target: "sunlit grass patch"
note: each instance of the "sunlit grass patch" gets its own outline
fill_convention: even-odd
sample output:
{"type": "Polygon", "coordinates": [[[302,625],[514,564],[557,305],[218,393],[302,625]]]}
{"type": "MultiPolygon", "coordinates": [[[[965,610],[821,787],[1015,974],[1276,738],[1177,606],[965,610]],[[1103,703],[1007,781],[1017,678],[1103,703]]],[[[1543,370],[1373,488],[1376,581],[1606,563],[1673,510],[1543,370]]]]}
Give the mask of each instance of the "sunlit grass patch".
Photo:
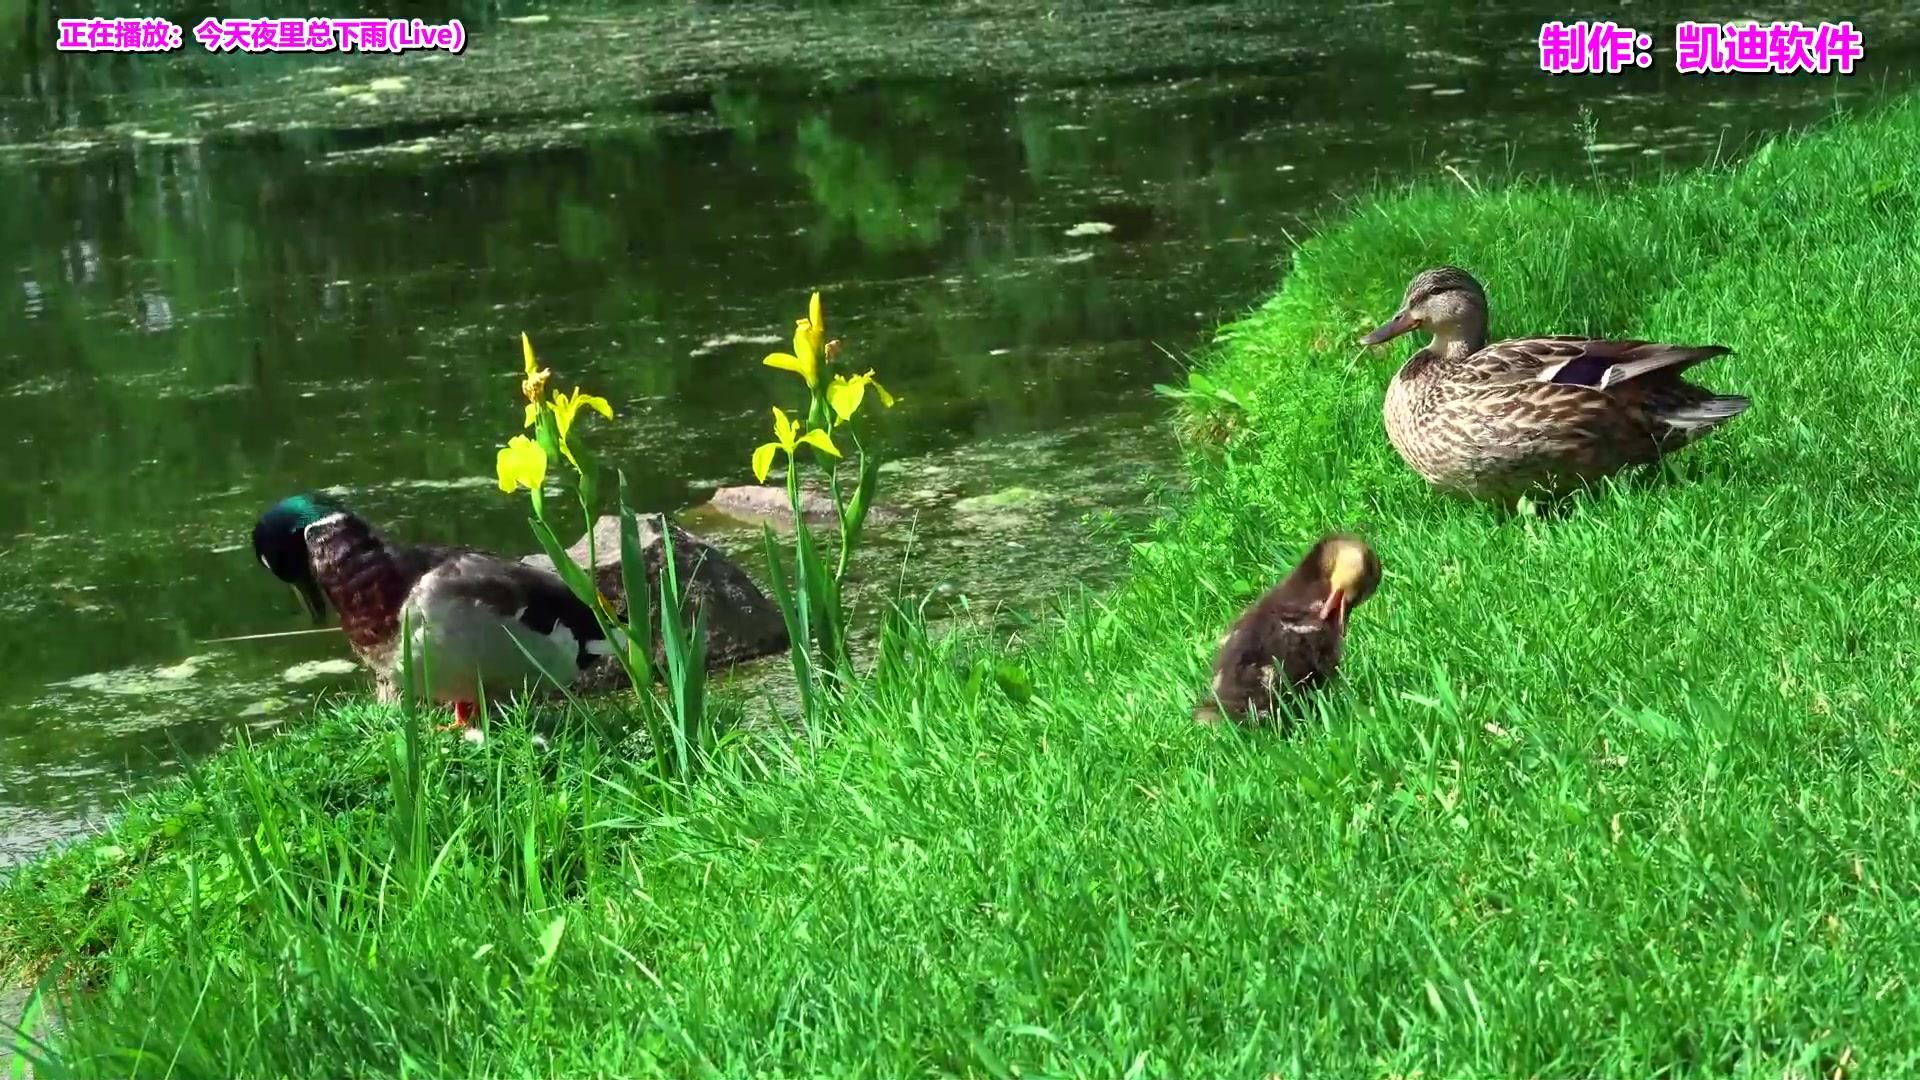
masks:
{"type": "MultiPolygon", "coordinates": [[[[290,742],[207,766],[206,813],[237,823],[151,877],[142,901],[171,912],[103,935],[102,994],[69,1004],[65,1062],[83,1075],[1013,1074],[1113,1076],[1903,1074],[1920,1065],[1920,937],[1910,931],[1920,835],[1912,794],[1920,640],[1920,442],[1909,328],[1920,289],[1920,101],[1767,150],[1737,168],[1621,191],[1431,188],[1381,198],[1302,247],[1280,296],[1228,332],[1206,375],[1242,412],[1181,513],[1138,542],[1132,580],[1108,595],[1067,599],[1048,633],[1012,648],[956,635],[934,643],[904,615],[888,625],[877,678],[847,694],[822,749],[742,738],[694,789],[665,796],[584,735],[551,759],[504,739],[496,757],[422,759],[417,775],[393,768],[397,735],[342,713],[313,736],[332,769],[268,764],[290,742]],[[1364,355],[1352,341],[1392,311],[1410,272],[1440,262],[1468,267],[1488,286],[1496,335],[1583,331],[1733,346],[1700,379],[1755,400],[1750,411],[1664,468],[1597,487],[1554,518],[1510,517],[1431,494],[1384,441],[1379,398],[1405,347],[1364,355]],[[1381,591],[1354,619],[1346,678],[1297,738],[1195,728],[1187,714],[1219,628],[1323,530],[1361,530],[1390,567],[1381,591]],[[242,899],[200,917],[185,864],[254,866],[242,899]],[[359,808],[323,814],[322,774],[352,786],[359,808]]],[[[70,908],[74,927],[132,893],[84,846],[0,891],[0,943],[43,957],[62,943],[30,922],[70,908]]]]}

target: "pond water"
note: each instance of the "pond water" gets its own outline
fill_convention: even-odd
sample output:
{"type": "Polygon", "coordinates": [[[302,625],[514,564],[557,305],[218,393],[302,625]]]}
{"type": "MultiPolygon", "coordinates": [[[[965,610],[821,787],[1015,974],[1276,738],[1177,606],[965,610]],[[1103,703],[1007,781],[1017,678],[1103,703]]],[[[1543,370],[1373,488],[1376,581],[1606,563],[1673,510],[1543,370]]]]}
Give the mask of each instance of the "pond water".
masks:
{"type": "MultiPolygon", "coordinates": [[[[0,453],[0,863],[97,820],[115,801],[242,730],[296,720],[318,693],[364,685],[337,633],[213,645],[206,640],[310,626],[247,549],[252,520],[278,497],[329,487],[390,533],[526,553],[525,503],[493,486],[493,452],[519,425],[517,334],[526,330],[561,385],[592,387],[615,406],[595,445],[628,472],[643,508],[679,512],[719,485],[751,482],[749,454],[798,383],[758,362],[787,338],[811,288],[824,290],[831,330],[902,399],[876,429],[894,466],[886,498],[912,511],[913,526],[882,537],[871,587],[1018,607],[1113,577],[1124,556],[1104,526],[1137,524],[1175,474],[1151,385],[1276,285],[1290,239],[1379,176],[1646,173],[1736,154],[1766,134],[1902,89],[1920,46],[1914,13],[1899,7],[1851,11],[1867,53],[1853,77],[1681,76],[1671,70],[1671,18],[1654,25],[1657,64],[1618,76],[1550,77],[1537,69],[1539,23],[1572,15],[1546,3],[1058,4],[979,1],[937,5],[675,6],[660,13],[474,3],[463,55],[212,56],[192,42],[171,57],[55,54],[42,2],[0,16],[0,314],[0,397],[11,420],[0,453]]],[[[1688,13],[1689,19],[1822,17],[1790,7],[1688,13]]],[[[696,525],[756,569],[747,535],[696,525]]]]}

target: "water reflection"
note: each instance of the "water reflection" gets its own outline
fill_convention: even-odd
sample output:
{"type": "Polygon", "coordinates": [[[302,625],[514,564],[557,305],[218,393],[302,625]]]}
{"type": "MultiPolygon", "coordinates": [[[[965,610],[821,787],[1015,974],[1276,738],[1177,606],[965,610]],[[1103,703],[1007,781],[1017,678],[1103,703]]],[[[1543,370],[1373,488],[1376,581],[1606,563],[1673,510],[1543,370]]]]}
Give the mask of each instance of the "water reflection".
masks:
{"type": "MultiPolygon", "coordinates": [[[[170,737],[201,753],[238,726],[274,724],[340,678],[289,681],[288,668],[345,653],[330,637],[206,647],[205,638],[297,628],[301,619],[243,546],[254,514],[292,490],[338,485],[363,514],[402,535],[526,551],[523,508],[491,488],[492,451],[516,425],[517,333],[526,329],[565,383],[592,384],[622,418],[600,441],[627,468],[645,508],[677,510],[748,476],[747,455],[792,379],[757,362],[787,334],[810,286],[827,289],[833,330],[903,398],[880,431],[917,531],[906,585],[1016,601],[1112,570],[1112,547],[1084,540],[1079,515],[1144,508],[1140,430],[1158,414],[1147,388],[1209,330],[1270,290],[1288,238],[1379,171],[1524,168],[1582,177],[1693,163],[1744,144],[1754,132],[1821,117],[1838,96],[1897,88],[1915,51],[1911,13],[1867,14],[1869,78],[1685,78],[1657,69],[1610,78],[1547,78],[1534,69],[1538,6],[1374,4],[1265,10],[1133,3],[1069,13],[1073,27],[1019,30],[992,4],[956,30],[889,8],[868,14],[740,5],[725,34],[687,20],[498,23],[457,61],[62,57],[38,42],[48,8],[14,7],[0,108],[0,312],[0,399],[10,404],[0,513],[0,834],[57,807],[70,818],[171,765],[170,737]],[[1045,504],[1009,517],[955,512],[956,501],[1017,484],[1042,490],[1045,504]],[[797,66],[784,53],[837,33],[834,65],[797,66]],[[629,66],[661,81],[637,92],[629,66]]],[[[898,566],[906,541],[889,536],[882,558],[898,566]]]]}

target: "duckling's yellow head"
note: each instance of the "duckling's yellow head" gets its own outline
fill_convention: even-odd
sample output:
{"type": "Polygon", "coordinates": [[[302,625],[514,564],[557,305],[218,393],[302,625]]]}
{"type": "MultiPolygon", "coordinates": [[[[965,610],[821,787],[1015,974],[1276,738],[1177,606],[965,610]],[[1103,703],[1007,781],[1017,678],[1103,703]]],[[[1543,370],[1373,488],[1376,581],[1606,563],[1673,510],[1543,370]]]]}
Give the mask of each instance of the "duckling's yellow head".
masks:
{"type": "Polygon", "coordinates": [[[1440,346],[1457,341],[1471,344],[1471,350],[1477,350],[1486,341],[1487,301],[1481,285],[1467,272],[1456,267],[1444,266],[1427,270],[1416,276],[1405,291],[1401,308],[1391,320],[1360,340],[1364,346],[1378,345],[1415,329],[1428,329],[1440,346]]]}
{"type": "Polygon", "coordinates": [[[1320,540],[1312,559],[1326,585],[1326,596],[1319,613],[1320,618],[1344,627],[1348,613],[1371,596],[1381,580],[1382,566],[1377,554],[1362,540],[1350,534],[1332,534],[1320,540]]]}

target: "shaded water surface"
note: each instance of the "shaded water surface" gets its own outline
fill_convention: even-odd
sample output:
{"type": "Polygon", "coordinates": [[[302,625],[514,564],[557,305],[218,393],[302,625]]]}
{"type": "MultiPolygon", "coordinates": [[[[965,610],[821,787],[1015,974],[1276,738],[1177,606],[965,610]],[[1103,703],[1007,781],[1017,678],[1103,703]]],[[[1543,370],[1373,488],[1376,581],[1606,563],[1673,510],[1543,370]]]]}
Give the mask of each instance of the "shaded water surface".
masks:
{"type": "MultiPolygon", "coordinates": [[[[894,500],[914,524],[880,538],[869,586],[1026,606],[1069,585],[1111,580],[1119,547],[1088,524],[1137,522],[1171,472],[1150,385],[1177,372],[1177,357],[1271,289],[1289,237],[1378,174],[1550,172],[1574,178],[1693,165],[1902,87],[1920,39],[1910,12],[1855,10],[1868,55],[1853,78],[1675,75],[1669,49],[1649,71],[1579,78],[1540,74],[1535,41],[1541,20],[1574,17],[1546,4],[1052,5],[978,3],[807,10],[741,5],[477,21],[463,56],[209,56],[192,44],[173,57],[54,56],[45,22],[13,13],[0,104],[0,380],[0,733],[0,859],[73,830],[131,791],[242,729],[293,720],[320,690],[357,687],[338,634],[208,646],[205,639],[305,626],[285,590],[254,564],[246,538],[255,515],[283,494],[330,486],[395,535],[529,551],[524,504],[493,487],[493,450],[518,426],[516,335],[526,330],[563,385],[593,387],[618,411],[593,437],[650,509],[681,510],[749,477],[749,451],[768,436],[769,404],[795,405],[797,382],[758,363],[789,335],[810,287],[825,290],[830,329],[903,400],[881,423],[894,500]]],[[[743,532],[717,536],[753,566],[743,532]]]]}

